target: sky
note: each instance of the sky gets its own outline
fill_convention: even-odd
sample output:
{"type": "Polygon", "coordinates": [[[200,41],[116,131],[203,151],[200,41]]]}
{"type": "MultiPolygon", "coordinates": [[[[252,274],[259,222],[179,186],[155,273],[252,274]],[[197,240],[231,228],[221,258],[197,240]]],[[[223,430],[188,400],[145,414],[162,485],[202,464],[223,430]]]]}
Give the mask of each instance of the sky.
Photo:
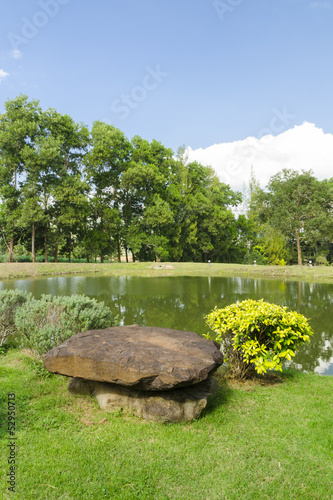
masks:
{"type": "Polygon", "coordinates": [[[216,144],[204,149],[200,148],[194,150],[188,147],[188,161],[197,161],[205,165],[213,166],[221,181],[229,185],[234,189],[248,195],[249,180],[252,173],[262,188],[266,187],[269,179],[283,169],[292,169],[300,172],[312,170],[313,174],[320,180],[333,178],[333,134],[325,134],[323,130],[306,121],[302,125],[297,125],[277,135],[267,134],[260,138],[254,137],[249,137],[243,140],[226,143],[216,144]]]}
{"type": "Polygon", "coordinates": [[[0,113],[4,111],[4,102],[22,93],[39,100],[43,110],[51,107],[90,127],[95,120],[107,122],[119,128],[130,138],[137,134],[148,140],[156,139],[176,151],[179,146],[186,145],[190,158],[213,166],[222,180],[236,189],[248,179],[251,164],[263,186],[277,170],[284,168],[311,168],[319,178],[332,178],[333,124],[333,0],[94,0],[14,0],[1,3],[0,33],[0,113]]]}

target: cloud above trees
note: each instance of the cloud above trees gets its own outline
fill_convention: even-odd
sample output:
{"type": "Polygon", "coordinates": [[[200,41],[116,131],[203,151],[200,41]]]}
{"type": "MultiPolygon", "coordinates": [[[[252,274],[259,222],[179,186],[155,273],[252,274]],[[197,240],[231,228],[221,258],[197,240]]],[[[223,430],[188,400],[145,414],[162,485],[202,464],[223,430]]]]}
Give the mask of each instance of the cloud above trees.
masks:
{"type": "Polygon", "coordinates": [[[222,181],[230,185],[232,189],[242,190],[244,185],[248,183],[252,165],[256,177],[260,183],[261,187],[265,187],[270,177],[283,169],[312,170],[314,175],[320,180],[333,177],[333,134],[325,133],[313,123],[305,122],[276,136],[268,135],[261,138],[249,137],[244,140],[227,143],[216,144],[204,149],[200,148],[195,150],[188,148],[189,161],[197,161],[203,164],[212,166],[222,181]]]}

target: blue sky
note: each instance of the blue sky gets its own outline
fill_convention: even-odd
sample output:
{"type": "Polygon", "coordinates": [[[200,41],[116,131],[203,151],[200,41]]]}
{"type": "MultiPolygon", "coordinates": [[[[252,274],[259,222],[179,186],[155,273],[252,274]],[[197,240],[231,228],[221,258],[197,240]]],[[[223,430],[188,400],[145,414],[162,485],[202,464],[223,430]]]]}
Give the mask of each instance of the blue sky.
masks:
{"type": "Polygon", "coordinates": [[[243,140],[249,136],[259,137],[265,129],[275,135],[304,122],[314,123],[326,133],[333,134],[333,49],[333,0],[167,0],[38,0],[14,0],[10,2],[2,2],[0,22],[0,112],[5,100],[21,93],[39,99],[43,108],[52,107],[91,127],[94,120],[106,121],[120,128],[130,138],[137,134],[149,140],[155,138],[174,150],[183,143],[193,149],[206,148],[214,144],[243,140]],[[276,112],[288,118],[277,120],[276,112]]]}

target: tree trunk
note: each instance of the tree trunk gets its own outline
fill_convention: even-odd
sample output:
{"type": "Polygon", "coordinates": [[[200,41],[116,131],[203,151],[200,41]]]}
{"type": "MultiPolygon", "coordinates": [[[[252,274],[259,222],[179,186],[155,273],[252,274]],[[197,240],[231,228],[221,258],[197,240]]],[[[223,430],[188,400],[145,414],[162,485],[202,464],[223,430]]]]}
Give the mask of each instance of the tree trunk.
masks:
{"type": "Polygon", "coordinates": [[[9,262],[13,262],[13,251],[14,243],[14,239],[13,235],[10,239],[9,254],[9,262]]]}
{"type": "Polygon", "coordinates": [[[132,254],[132,261],[135,262],[135,255],[133,251],[131,252],[132,254]]]}
{"type": "Polygon", "coordinates": [[[44,259],[47,264],[48,261],[48,256],[47,239],[47,224],[45,224],[44,236],[45,246],[45,259],[44,259]]]}
{"type": "Polygon", "coordinates": [[[104,257],[102,253],[100,257],[101,259],[101,263],[104,263],[104,257]]]}
{"type": "Polygon", "coordinates": [[[31,249],[32,255],[32,262],[34,263],[36,262],[35,253],[35,226],[33,222],[32,227],[32,251],[31,249]]]}
{"type": "Polygon", "coordinates": [[[52,251],[54,259],[54,262],[58,262],[58,246],[57,244],[54,248],[54,250],[52,251]]]}
{"type": "Polygon", "coordinates": [[[124,249],[125,247],[126,262],[128,263],[129,262],[128,258],[128,254],[127,245],[125,242],[124,249]]]}
{"type": "Polygon", "coordinates": [[[70,264],[71,261],[71,250],[72,250],[71,246],[72,246],[71,234],[70,232],[69,241],[69,249],[68,247],[69,254],[69,258],[68,260],[70,264]]]}
{"type": "Polygon", "coordinates": [[[299,281],[298,292],[297,310],[298,313],[300,313],[302,300],[302,283],[303,282],[299,281]]]}
{"type": "Polygon", "coordinates": [[[86,258],[88,264],[89,262],[89,254],[86,254],[86,258]]]}
{"type": "Polygon", "coordinates": [[[295,232],[297,247],[298,261],[298,265],[302,266],[302,259],[301,250],[300,241],[299,232],[296,228],[295,232]]]}
{"type": "Polygon", "coordinates": [[[121,253],[120,246],[119,237],[117,234],[117,246],[118,258],[118,262],[121,263],[121,253]]]}
{"type": "Polygon", "coordinates": [[[53,252],[54,260],[55,263],[58,263],[58,246],[56,246],[53,252]]]}

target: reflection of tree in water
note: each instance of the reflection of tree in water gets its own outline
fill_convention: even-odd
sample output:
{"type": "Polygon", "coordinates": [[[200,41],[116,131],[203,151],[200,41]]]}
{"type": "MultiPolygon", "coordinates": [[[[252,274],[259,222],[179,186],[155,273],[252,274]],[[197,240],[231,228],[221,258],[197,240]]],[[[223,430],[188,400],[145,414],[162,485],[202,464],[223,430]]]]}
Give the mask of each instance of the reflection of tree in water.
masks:
{"type": "Polygon", "coordinates": [[[57,277],[49,279],[23,280],[1,282],[2,289],[20,288],[32,293],[37,298],[43,294],[61,295],[84,294],[105,302],[124,324],[134,324],[163,327],[192,331],[202,334],[208,331],[204,318],[215,306],[222,308],[232,303],[250,298],[283,305],[306,316],[315,333],[309,344],[301,347],[294,359],[294,363],[300,365],[303,370],[312,372],[322,363],[333,361],[333,312],[332,308],[333,285],[279,280],[241,278],[237,277],[166,277],[152,278],[96,276],[82,277],[57,277]]]}
{"type": "Polygon", "coordinates": [[[333,356],[333,349],[332,351],[333,339],[332,303],[333,295],[333,286],[314,283],[300,283],[290,282],[288,289],[288,302],[286,305],[291,308],[290,301],[293,305],[297,299],[297,310],[307,318],[315,333],[308,344],[302,346],[296,355],[292,364],[300,364],[305,371],[313,372],[319,365],[319,359],[325,362],[329,362],[333,356]]]}
{"type": "Polygon", "coordinates": [[[191,324],[193,324],[193,301],[185,306],[180,297],[162,296],[153,298],[148,296],[143,297],[133,296],[119,296],[114,298],[113,305],[109,305],[119,316],[123,324],[138,324],[144,326],[152,326],[165,327],[184,330],[191,330],[191,324]]]}
{"type": "Polygon", "coordinates": [[[277,280],[267,280],[236,278],[197,278],[193,277],[171,278],[162,278],[136,278],[127,281],[125,288],[123,282],[121,290],[105,290],[105,294],[100,292],[96,298],[105,302],[119,318],[123,324],[137,324],[147,326],[165,327],[196,332],[200,334],[207,332],[204,317],[216,306],[222,308],[229,304],[250,298],[258,300],[262,298],[266,301],[286,306],[292,310],[296,310],[308,318],[311,325],[315,332],[308,345],[301,346],[293,361],[305,370],[312,372],[319,366],[319,359],[329,362],[333,355],[332,349],[327,347],[329,341],[333,344],[333,315],[331,306],[333,294],[333,286],[328,284],[301,283],[277,280]]]}
{"type": "Polygon", "coordinates": [[[127,294],[115,294],[111,295],[107,293],[98,295],[98,300],[104,300],[106,304],[110,307],[114,315],[118,315],[120,321],[124,324],[137,324],[145,326],[154,326],[171,328],[190,331],[194,331],[200,334],[205,333],[208,329],[205,325],[204,315],[208,314],[215,305],[217,300],[216,294],[210,293],[207,287],[203,287],[202,283],[185,278],[175,283],[176,278],[168,279],[163,278],[156,280],[151,284],[151,280],[147,280],[145,289],[141,290],[139,295],[138,290],[131,291],[129,289],[127,294]],[[160,286],[156,286],[158,281],[160,286]]]}

